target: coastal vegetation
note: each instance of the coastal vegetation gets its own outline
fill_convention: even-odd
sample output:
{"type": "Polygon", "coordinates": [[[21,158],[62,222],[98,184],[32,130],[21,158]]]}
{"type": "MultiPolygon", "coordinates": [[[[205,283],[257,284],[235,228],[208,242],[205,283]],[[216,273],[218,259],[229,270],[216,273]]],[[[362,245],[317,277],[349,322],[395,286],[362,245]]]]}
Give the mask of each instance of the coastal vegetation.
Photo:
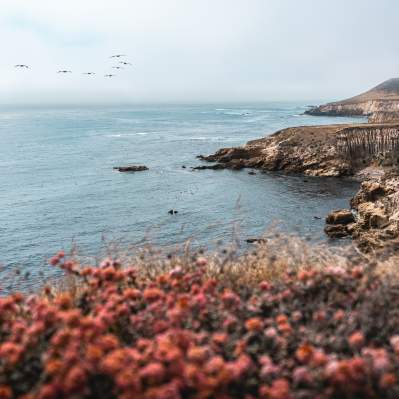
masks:
{"type": "Polygon", "coordinates": [[[277,234],[267,237],[250,252],[239,256],[229,249],[217,254],[188,251],[182,254],[173,253],[163,256],[153,249],[145,249],[135,258],[125,259],[107,258],[98,265],[84,265],[60,252],[49,260],[50,265],[65,272],[64,286],[47,286],[39,293],[27,296],[17,293],[0,298],[0,398],[46,399],[57,398],[146,398],[163,399],[186,398],[265,398],[269,399],[322,398],[397,398],[399,394],[399,341],[398,330],[399,280],[392,263],[378,262],[357,252],[309,245],[297,238],[277,234]]]}

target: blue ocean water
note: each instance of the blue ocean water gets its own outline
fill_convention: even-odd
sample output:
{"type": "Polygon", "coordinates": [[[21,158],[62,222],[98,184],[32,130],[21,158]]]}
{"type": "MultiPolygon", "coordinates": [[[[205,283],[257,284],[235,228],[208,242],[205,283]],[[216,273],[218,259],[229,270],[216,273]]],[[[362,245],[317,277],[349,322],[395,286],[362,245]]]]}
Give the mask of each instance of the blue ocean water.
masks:
{"type": "Polygon", "coordinates": [[[68,107],[3,107],[0,111],[0,264],[0,281],[5,279],[17,268],[31,273],[30,279],[24,283],[11,281],[11,285],[25,284],[34,286],[43,280],[41,272],[47,277],[46,260],[62,247],[68,251],[76,244],[81,254],[90,256],[101,252],[106,242],[117,241],[121,246],[133,243],[176,244],[192,238],[193,243],[211,247],[219,240],[230,241],[237,225],[243,238],[259,235],[275,222],[288,231],[323,238],[324,217],[329,210],[346,206],[357,188],[357,183],[333,179],[307,178],[307,182],[300,176],[289,176],[279,173],[248,175],[247,171],[191,171],[189,167],[201,164],[196,155],[214,153],[218,148],[241,145],[249,140],[261,137],[288,126],[315,124],[342,123],[354,120],[349,118],[314,117],[302,115],[306,108],[304,103],[267,103],[247,105],[168,105],[68,107]],[[125,164],[146,164],[151,170],[133,174],[115,172],[112,167],[125,164]],[[178,209],[178,215],[168,215],[168,209],[178,209]]]}

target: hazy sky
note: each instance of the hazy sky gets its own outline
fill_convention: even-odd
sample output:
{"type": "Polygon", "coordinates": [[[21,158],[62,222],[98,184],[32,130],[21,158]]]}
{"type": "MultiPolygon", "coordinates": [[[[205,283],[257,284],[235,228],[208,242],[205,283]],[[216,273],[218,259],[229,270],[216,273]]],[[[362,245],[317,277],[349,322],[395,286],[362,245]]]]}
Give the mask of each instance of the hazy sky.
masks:
{"type": "Polygon", "coordinates": [[[399,76],[399,44],[397,30],[399,11],[399,1],[395,0],[109,0],[0,0],[0,103],[110,101],[133,102],[156,101],[246,101],[336,99],[356,94],[388,78],[399,76]],[[127,54],[134,67],[125,69],[112,79],[104,79],[103,74],[112,72],[111,66],[116,64],[108,56],[121,52],[127,54]],[[28,63],[32,70],[15,70],[13,64],[28,63]],[[60,76],[55,72],[61,68],[71,69],[73,74],[60,76]],[[85,71],[96,71],[96,77],[87,77],[80,74],[85,71]]]}

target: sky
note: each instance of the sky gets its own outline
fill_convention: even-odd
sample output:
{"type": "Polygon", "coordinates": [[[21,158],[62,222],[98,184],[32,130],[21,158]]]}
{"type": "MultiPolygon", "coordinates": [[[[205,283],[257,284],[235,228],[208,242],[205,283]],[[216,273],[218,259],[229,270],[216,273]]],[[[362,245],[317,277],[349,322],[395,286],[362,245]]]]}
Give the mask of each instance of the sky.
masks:
{"type": "Polygon", "coordinates": [[[391,77],[399,77],[399,42],[397,38],[397,19],[399,15],[399,1],[395,0],[170,0],[0,0],[0,104],[80,103],[201,102],[238,102],[336,100],[360,93],[391,77]],[[122,52],[133,65],[122,70],[111,69],[118,62],[108,57],[122,52]],[[17,70],[13,65],[22,63],[30,65],[30,70],[17,70]],[[58,69],[70,69],[74,73],[66,75],[57,74],[58,69]],[[108,73],[116,73],[115,77],[107,79],[103,76],[108,73]],[[95,76],[82,75],[87,71],[97,72],[95,76]]]}

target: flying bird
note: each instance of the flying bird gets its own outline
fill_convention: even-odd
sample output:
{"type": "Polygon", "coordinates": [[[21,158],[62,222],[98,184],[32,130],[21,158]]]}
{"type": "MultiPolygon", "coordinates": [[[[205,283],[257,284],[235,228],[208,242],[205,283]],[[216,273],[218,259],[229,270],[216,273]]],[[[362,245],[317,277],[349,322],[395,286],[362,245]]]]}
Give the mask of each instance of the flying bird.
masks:
{"type": "Polygon", "coordinates": [[[103,76],[106,77],[110,78],[116,76],[116,75],[111,74],[107,74],[103,76]]]}
{"type": "Polygon", "coordinates": [[[28,70],[29,66],[28,65],[22,64],[19,64],[15,65],[15,68],[27,68],[28,70]]]}
{"type": "Polygon", "coordinates": [[[117,54],[110,57],[111,58],[117,58],[124,57],[127,55],[121,54],[117,54]]]}
{"type": "Polygon", "coordinates": [[[126,65],[132,65],[130,62],[120,61],[121,64],[126,65]]]}
{"type": "Polygon", "coordinates": [[[114,66],[111,68],[116,69],[123,69],[123,67],[119,66],[114,66]]]}
{"type": "Polygon", "coordinates": [[[87,75],[95,75],[95,73],[93,72],[85,72],[82,74],[87,75]]]}
{"type": "Polygon", "coordinates": [[[56,73],[72,73],[72,71],[68,70],[60,70],[56,73]]]}

